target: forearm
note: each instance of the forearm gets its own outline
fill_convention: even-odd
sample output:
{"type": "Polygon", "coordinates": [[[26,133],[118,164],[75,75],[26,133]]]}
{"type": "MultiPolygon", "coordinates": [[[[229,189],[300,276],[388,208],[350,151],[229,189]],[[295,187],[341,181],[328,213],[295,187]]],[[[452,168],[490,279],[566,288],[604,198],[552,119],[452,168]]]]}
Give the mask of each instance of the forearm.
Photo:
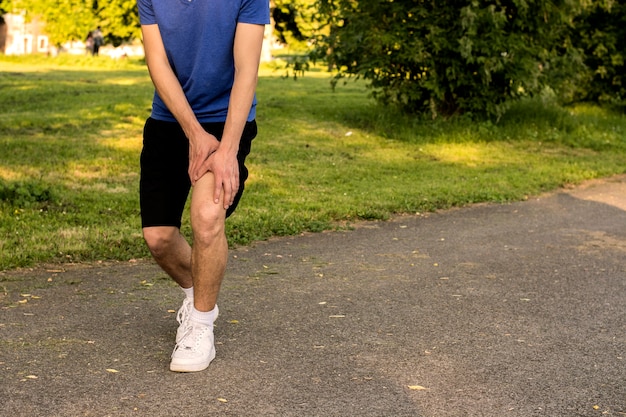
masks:
{"type": "Polygon", "coordinates": [[[239,24],[236,32],[234,44],[234,54],[235,74],[222,141],[220,147],[224,147],[227,151],[236,153],[253,101],[258,78],[258,72],[263,36],[264,27],[259,25],[239,24]]]}
{"type": "Polygon", "coordinates": [[[227,151],[236,153],[238,149],[241,136],[245,127],[252,104],[257,83],[257,70],[246,73],[236,73],[229,104],[228,112],[220,147],[224,147],[227,151]]]}

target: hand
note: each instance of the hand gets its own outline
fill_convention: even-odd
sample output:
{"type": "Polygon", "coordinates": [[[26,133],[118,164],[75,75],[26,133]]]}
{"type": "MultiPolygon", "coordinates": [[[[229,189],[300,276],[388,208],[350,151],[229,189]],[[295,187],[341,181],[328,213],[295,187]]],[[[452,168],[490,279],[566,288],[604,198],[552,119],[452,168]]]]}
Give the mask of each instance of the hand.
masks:
{"type": "Polygon", "coordinates": [[[193,186],[208,170],[208,158],[218,149],[220,144],[216,137],[208,133],[203,131],[200,136],[189,140],[189,163],[188,172],[191,183],[193,186]]]}
{"type": "Polygon", "coordinates": [[[237,155],[229,153],[219,148],[215,152],[210,155],[208,159],[208,170],[214,174],[214,202],[218,205],[222,191],[224,192],[223,199],[224,209],[228,209],[233,203],[240,185],[239,170],[237,155]]]}

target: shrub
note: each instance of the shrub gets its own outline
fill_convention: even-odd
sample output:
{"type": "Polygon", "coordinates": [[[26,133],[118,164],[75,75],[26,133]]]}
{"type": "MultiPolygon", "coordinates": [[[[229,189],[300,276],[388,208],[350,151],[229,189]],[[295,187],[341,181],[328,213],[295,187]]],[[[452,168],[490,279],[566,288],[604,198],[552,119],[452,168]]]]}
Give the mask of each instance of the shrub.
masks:
{"type": "Polygon", "coordinates": [[[443,2],[420,0],[320,0],[320,15],[326,17],[330,30],[318,39],[316,55],[325,57],[338,71],[337,77],[354,76],[368,80],[375,97],[385,103],[396,103],[410,113],[430,113],[433,117],[460,114],[484,115],[499,118],[513,99],[541,92],[556,74],[571,74],[583,66],[569,40],[570,29],[576,9],[575,0],[458,0],[443,2]]]}
{"type": "Polygon", "coordinates": [[[571,99],[616,103],[626,101],[626,63],[626,4],[611,0],[599,0],[590,2],[583,7],[581,14],[577,17],[572,35],[575,46],[581,50],[584,56],[584,62],[587,68],[583,82],[579,84],[571,99]]]}

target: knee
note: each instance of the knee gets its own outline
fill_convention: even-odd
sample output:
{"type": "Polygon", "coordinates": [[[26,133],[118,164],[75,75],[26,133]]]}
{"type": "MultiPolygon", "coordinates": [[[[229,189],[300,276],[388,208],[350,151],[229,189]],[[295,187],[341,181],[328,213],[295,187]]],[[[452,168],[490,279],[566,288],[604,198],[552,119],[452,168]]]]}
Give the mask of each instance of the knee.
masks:
{"type": "Polygon", "coordinates": [[[178,229],[174,228],[156,227],[148,227],[143,229],[143,237],[152,255],[157,260],[164,257],[168,252],[178,237],[179,233],[178,229]]]}
{"type": "Polygon", "coordinates": [[[225,235],[225,218],[224,211],[212,210],[202,210],[195,214],[192,219],[192,225],[194,244],[208,246],[225,235]]]}

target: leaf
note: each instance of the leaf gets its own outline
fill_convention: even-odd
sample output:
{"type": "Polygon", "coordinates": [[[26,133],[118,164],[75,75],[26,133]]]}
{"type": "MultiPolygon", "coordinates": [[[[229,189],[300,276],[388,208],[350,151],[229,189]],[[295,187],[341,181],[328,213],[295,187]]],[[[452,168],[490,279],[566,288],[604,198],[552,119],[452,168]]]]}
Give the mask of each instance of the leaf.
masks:
{"type": "Polygon", "coordinates": [[[223,398],[217,398],[218,401],[223,403],[227,403],[229,401],[223,398]]]}
{"type": "Polygon", "coordinates": [[[110,373],[118,373],[119,371],[115,369],[109,368],[107,368],[106,371],[110,373]]]}
{"type": "Polygon", "coordinates": [[[24,378],[31,379],[37,379],[39,378],[35,375],[28,375],[24,378]]]}
{"type": "Polygon", "coordinates": [[[416,385],[410,385],[407,387],[411,390],[426,390],[429,388],[422,387],[424,386],[416,385]]]}

